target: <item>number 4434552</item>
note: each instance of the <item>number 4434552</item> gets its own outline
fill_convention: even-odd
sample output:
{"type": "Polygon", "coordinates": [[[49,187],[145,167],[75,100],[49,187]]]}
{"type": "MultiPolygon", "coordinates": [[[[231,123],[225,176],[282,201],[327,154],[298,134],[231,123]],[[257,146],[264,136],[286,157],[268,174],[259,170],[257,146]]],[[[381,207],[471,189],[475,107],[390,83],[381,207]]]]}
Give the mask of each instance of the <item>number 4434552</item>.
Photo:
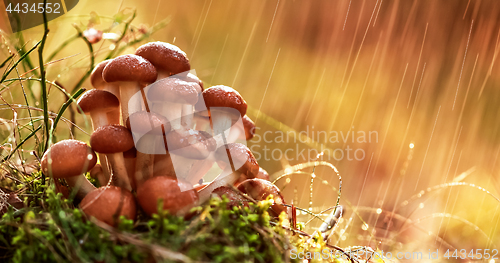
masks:
{"type": "Polygon", "coordinates": [[[498,249],[472,249],[469,251],[465,250],[467,249],[463,249],[457,250],[459,249],[452,250],[448,249],[444,255],[444,258],[450,259],[451,258],[459,259],[457,258],[466,259],[498,259],[498,249]]]}
{"type": "Polygon", "coordinates": [[[28,3],[17,3],[14,7],[12,3],[11,3],[7,6],[6,11],[10,13],[12,12],[21,13],[29,13],[27,12],[36,13],[44,13],[42,12],[51,13],[60,13],[60,9],[61,7],[60,3],[46,3],[44,7],[44,3],[33,3],[30,7],[28,3]]]}

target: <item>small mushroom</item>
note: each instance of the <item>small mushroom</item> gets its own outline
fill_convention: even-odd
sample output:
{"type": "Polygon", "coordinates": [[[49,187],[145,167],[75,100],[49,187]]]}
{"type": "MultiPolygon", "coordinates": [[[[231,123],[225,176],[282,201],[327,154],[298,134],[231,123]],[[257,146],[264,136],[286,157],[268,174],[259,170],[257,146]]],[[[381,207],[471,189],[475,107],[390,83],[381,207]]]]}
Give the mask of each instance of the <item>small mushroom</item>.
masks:
{"type": "Polygon", "coordinates": [[[217,85],[204,90],[202,93],[205,104],[209,112],[212,128],[214,132],[214,136],[221,136],[222,141],[218,140],[218,146],[227,143],[227,138],[229,135],[229,131],[234,122],[235,122],[241,117],[245,116],[247,108],[247,104],[245,101],[237,91],[229,87],[221,85],[217,85]]]}
{"type": "Polygon", "coordinates": [[[194,74],[190,72],[191,73],[185,74],[177,74],[172,76],[172,77],[178,78],[185,81],[194,83],[198,84],[201,89],[200,91],[201,93],[204,89],[204,86],[202,81],[194,74]]]}
{"type": "Polygon", "coordinates": [[[259,166],[254,156],[251,152],[245,145],[237,143],[231,143],[220,147],[216,150],[215,155],[217,163],[223,172],[206,187],[199,191],[200,201],[202,203],[208,200],[212,192],[218,187],[232,185],[242,176],[246,177],[248,180],[256,177],[259,170],[259,166]]]}
{"type": "MultiPolygon", "coordinates": [[[[268,172],[261,167],[259,167],[259,171],[255,178],[256,178],[269,181],[269,177],[270,179],[268,172]]],[[[233,184],[236,186],[247,179],[245,175],[241,175],[239,179],[233,184]]]]}
{"type": "MultiPolygon", "coordinates": [[[[108,91],[114,95],[118,98],[120,98],[120,93],[119,86],[115,83],[111,83],[105,82],[103,78],[102,73],[105,67],[111,60],[106,60],[97,64],[91,74],[90,79],[92,85],[95,89],[108,91]]],[[[111,111],[107,113],[109,124],[120,124],[120,110],[118,106],[116,109],[111,111]]]]}
{"type": "Polygon", "coordinates": [[[171,127],[168,119],[159,114],[152,112],[141,111],[130,115],[126,122],[127,126],[133,133],[137,151],[137,155],[135,171],[135,175],[134,175],[137,187],[141,185],[146,180],[153,176],[154,168],[154,158],[155,154],[167,154],[166,148],[164,142],[163,136],[171,130],[171,127]]]}
{"type": "Polygon", "coordinates": [[[64,178],[70,187],[76,190],[76,197],[80,199],[84,198],[87,194],[96,189],[83,174],[91,170],[95,165],[97,161],[97,157],[93,150],[86,144],[80,141],[70,139],[60,141],[52,145],[45,153],[42,158],[41,163],[42,172],[54,178],[64,178]]]}
{"type": "Polygon", "coordinates": [[[120,98],[123,122],[124,124],[131,113],[137,112],[142,110],[142,103],[144,103],[144,107],[148,107],[144,92],[143,87],[155,81],[157,77],[157,73],[155,67],[148,61],[142,57],[128,54],[130,55],[123,55],[115,58],[105,66],[102,75],[104,80],[109,83],[117,83],[120,88],[120,98]]]}
{"type": "Polygon", "coordinates": [[[137,190],[137,199],[140,206],[148,215],[157,214],[158,202],[160,200],[164,201],[162,207],[164,211],[168,210],[170,214],[177,215],[185,215],[193,207],[198,203],[198,194],[192,185],[182,180],[173,179],[169,176],[154,176],[143,183],[137,190]]]}
{"type": "Polygon", "coordinates": [[[185,53],[181,49],[174,45],[167,43],[157,41],[159,42],[152,42],[145,44],[141,46],[136,50],[135,54],[144,58],[151,62],[156,68],[158,72],[158,80],[169,77],[169,76],[185,72],[187,73],[190,69],[190,64],[188,59],[185,53]]]}
{"type": "Polygon", "coordinates": [[[130,182],[127,173],[124,160],[122,153],[134,147],[134,143],[131,132],[126,127],[119,125],[108,125],[99,128],[91,135],[90,144],[95,151],[106,155],[108,160],[111,165],[114,177],[112,181],[113,181],[115,185],[122,187],[128,190],[131,190],[130,182]]]}
{"type": "Polygon", "coordinates": [[[247,179],[237,186],[237,189],[246,194],[257,201],[264,200],[271,194],[275,204],[271,205],[269,212],[271,216],[277,217],[283,212],[287,213],[287,207],[283,205],[286,204],[283,197],[280,192],[278,187],[272,183],[266,180],[255,178],[251,179],[247,179]]]}
{"type": "Polygon", "coordinates": [[[78,101],[78,105],[81,109],[82,112],[91,116],[93,128],[95,130],[100,127],[110,124],[107,113],[115,110],[119,108],[119,101],[117,97],[110,92],[103,90],[93,89],[88,91],[87,91],[82,95],[78,101]]]}
{"type": "Polygon", "coordinates": [[[149,100],[153,103],[152,110],[161,114],[167,118],[171,123],[173,130],[180,129],[183,124],[188,127],[191,127],[193,111],[194,111],[194,106],[198,100],[198,94],[200,93],[201,89],[198,84],[184,81],[178,78],[169,77],[158,81],[151,85],[150,85],[147,96],[149,100]],[[182,123],[182,118],[184,116],[184,123],[182,123]]]}
{"type": "Polygon", "coordinates": [[[109,186],[105,187],[101,187],[87,194],[80,204],[81,209],[87,216],[95,218],[109,225],[114,227],[118,226],[120,216],[123,216],[128,219],[135,219],[136,215],[136,206],[135,199],[131,192],[128,191],[116,186],[109,186]]]}
{"type": "Polygon", "coordinates": [[[210,154],[215,151],[216,147],[215,140],[206,132],[182,128],[184,129],[173,130],[165,136],[170,155],[175,171],[176,177],[191,182],[198,182],[199,178],[193,178],[194,174],[190,174],[190,172],[193,168],[193,164],[198,160],[203,160],[209,157],[210,154]]]}

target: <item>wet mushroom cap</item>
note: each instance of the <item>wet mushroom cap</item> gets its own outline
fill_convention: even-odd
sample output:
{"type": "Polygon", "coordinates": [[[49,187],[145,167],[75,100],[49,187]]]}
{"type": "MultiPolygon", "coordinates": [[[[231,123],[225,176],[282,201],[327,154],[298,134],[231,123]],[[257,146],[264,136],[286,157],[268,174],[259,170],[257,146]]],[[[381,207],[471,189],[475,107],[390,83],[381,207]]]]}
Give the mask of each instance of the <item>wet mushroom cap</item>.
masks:
{"type": "Polygon", "coordinates": [[[282,212],[287,212],[287,207],[283,205],[285,202],[283,197],[280,192],[278,187],[272,183],[266,180],[255,178],[246,180],[237,186],[237,189],[253,198],[258,201],[266,199],[269,195],[273,195],[274,204],[269,208],[271,209],[270,214],[276,217],[282,212]]]}
{"type": "Polygon", "coordinates": [[[141,112],[136,112],[131,115],[127,118],[126,125],[128,129],[135,133],[144,134],[152,134],[163,135],[162,124],[165,132],[169,132],[171,129],[170,123],[167,118],[159,114],[154,112],[140,111],[141,112]]]}
{"type": "Polygon", "coordinates": [[[244,175],[248,178],[252,178],[256,177],[259,172],[259,166],[254,156],[248,147],[242,144],[238,143],[229,143],[218,148],[215,153],[215,157],[219,166],[223,169],[231,168],[230,163],[231,161],[235,167],[236,171],[237,171],[244,175]]]}
{"type": "Polygon", "coordinates": [[[192,82],[188,82],[178,78],[171,77],[160,80],[151,85],[147,95],[148,99],[152,101],[158,102],[171,102],[187,104],[193,105],[197,103],[198,99],[199,89],[199,85],[192,82]]]}
{"type": "Polygon", "coordinates": [[[97,152],[107,154],[122,152],[129,150],[134,147],[134,141],[131,133],[126,127],[119,125],[106,125],[95,130],[90,139],[90,143],[93,149],[97,152]]]}
{"type": "Polygon", "coordinates": [[[155,67],[148,61],[142,57],[130,54],[126,55],[123,55],[115,58],[105,66],[102,75],[104,80],[107,82],[126,81],[144,83],[153,83],[157,77],[157,73],[155,67]]]}
{"type": "Polygon", "coordinates": [[[84,197],[80,204],[80,206],[85,214],[90,217],[94,217],[99,220],[104,222],[112,226],[117,226],[119,222],[119,217],[123,216],[128,219],[134,219],[136,215],[136,205],[134,196],[128,191],[116,186],[109,186],[107,187],[101,187],[91,192],[84,197]]]}
{"type": "Polygon", "coordinates": [[[217,85],[204,90],[202,93],[205,104],[208,109],[215,107],[224,107],[236,109],[240,113],[242,117],[245,116],[247,109],[247,103],[237,91],[229,87],[222,85],[217,85]]]}
{"type": "Polygon", "coordinates": [[[198,194],[191,184],[181,180],[176,180],[166,176],[155,176],[144,182],[144,184],[139,187],[137,191],[137,200],[142,209],[149,215],[157,213],[158,202],[161,198],[163,201],[163,208],[165,212],[167,210],[174,215],[180,212],[186,212],[196,204],[198,200],[198,194]]]}
{"type": "Polygon", "coordinates": [[[136,50],[135,54],[144,58],[150,61],[159,71],[163,71],[168,72],[169,75],[173,75],[189,71],[190,69],[190,65],[189,60],[186,55],[181,49],[174,45],[167,43],[157,41],[159,42],[152,42],[145,44],[141,46],[136,50]]]}
{"type": "Polygon", "coordinates": [[[178,78],[187,82],[195,83],[199,85],[194,87],[198,88],[200,93],[201,92],[204,90],[203,82],[195,75],[191,73],[186,74],[188,75],[181,74],[177,75],[173,75],[172,77],[178,78]]]}
{"type": "Polygon", "coordinates": [[[259,171],[256,177],[257,178],[269,181],[270,176],[269,176],[268,172],[260,167],[259,166],[259,171]]]}
{"type": "Polygon", "coordinates": [[[117,97],[111,93],[107,91],[95,89],[93,89],[85,92],[79,99],[77,103],[81,109],[85,113],[89,113],[92,111],[98,111],[107,112],[115,109],[119,107],[119,101],[117,97]]]}
{"type": "Polygon", "coordinates": [[[106,83],[103,78],[103,71],[105,67],[108,63],[112,61],[113,60],[106,60],[97,64],[94,68],[92,72],[90,77],[90,81],[93,87],[97,88],[100,87],[106,83]]]}
{"type": "Polygon", "coordinates": [[[44,154],[41,161],[41,166],[42,170],[45,174],[49,174],[49,166],[51,166],[51,175],[55,178],[65,178],[80,175],[91,170],[95,165],[97,161],[97,157],[94,151],[85,143],[80,141],[70,139],[60,141],[52,145],[44,154]]]}
{"type": "Polygon", "coordinates": [[[242,117],[242,121],[245,132],[245,134],[246,140],[250,140],[254,137],[256,128],[255,123],[246,115],[242,117]]]}
{"type": "Polygon", "coordinates": [[[179,129],[169,132],[165,137],[167,142],[168,148],[171,153],[192,159],[205,159],[211,152],[215,151],[216,147],[216,142],[214,138],[209,134],[207,132],[189,129],[179,129]]]}

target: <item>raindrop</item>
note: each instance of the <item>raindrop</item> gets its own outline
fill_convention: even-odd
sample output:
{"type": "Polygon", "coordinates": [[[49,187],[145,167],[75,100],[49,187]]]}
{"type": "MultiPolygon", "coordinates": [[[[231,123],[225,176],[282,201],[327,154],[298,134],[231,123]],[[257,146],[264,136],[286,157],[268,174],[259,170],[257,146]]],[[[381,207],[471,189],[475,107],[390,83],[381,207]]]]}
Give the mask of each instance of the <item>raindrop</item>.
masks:
{"type": "Polygon", "coordinates": [[[342,236],[341,239],[341,240],[345,241],[343,240],[346,240],[346,236],[342,236]]]}
{"type": "Polygon", "coordinates": [[[291,182],[291,178],[286,178],[286,182],[287,184],[291,182]]]}
{"type": "Polygon", "coordinates": [[[414,143],[410,143],[409,146],[410,149],[413,149],[414,147],[414,143]]]}
{"type": "Polygon", "coordinates": [[[92,154],[88,154],[87,158],[89,161],[92,160],[93,156],[92,154]]]}
{"type": "Polygon", "coordinates": [[[315,173],[312,173],[311,176],[312,178],[316,178],[316,177],[315,173]]]}
{"type": "Polygon", "coordinates": [[[109,47],[110,50],[114,50],[116,47],[116,45],[115,44],[111,44],[109,47]]]}
{"type": "Polygon", "coordinates": [[[379,207],[376,211],[377,214],[381,214],[382,213],[382,209],[380,208],[379,207]]]}
{"type": "Polygon", "coordinates": [[[364,223],[361,228],[366,231],[367,229],[368,231],[369,225],[367,223],[364,223]]]}
{"type": "Polygon", "coordinates": [[[420,203],[419,206],[420,209],[423,209],[424,207],[424,203],[420,203]]]}

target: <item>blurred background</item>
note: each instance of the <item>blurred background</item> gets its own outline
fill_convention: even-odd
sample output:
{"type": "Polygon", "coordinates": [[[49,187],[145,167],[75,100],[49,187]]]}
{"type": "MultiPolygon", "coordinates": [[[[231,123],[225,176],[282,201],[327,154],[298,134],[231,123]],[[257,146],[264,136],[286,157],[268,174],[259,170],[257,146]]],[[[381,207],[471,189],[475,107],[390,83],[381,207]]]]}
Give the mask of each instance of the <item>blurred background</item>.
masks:
{"type": "MultiPolygon", "coordinates": [[[[99,30],[106,30],[113,26],[113,17],[120,13],[127,18],[135,8],[137,12],[132,29],[136,34],[128,34],[124,41],[130,41],[159,22],[166,21],[166,25],[146,40],[174,43],[186,52],[196,73],[208,85],[222,84],[233,87],[241,93],[249,105],[249,115],[259,127],[258,136],[248,143],[262,167],[272,174],[297,164],[316,160],[318,153],[323,152],[319,159],[337,166],[343,181],[341,203],[345,209],[344,219],[330,240],[339,246],[366,245],[381,249],[390,248],[405,251],[423,251],[439,249],[443,254],[447,248],[470,249],[500,248],[500,202],[491,195],[500,196],[500,66],[497,58],[500,50],[500,1],[490,0],[437,1],[431,0],[392,1],[386,0],[293,1],[289,0],[255,1],[171,1],[167,0],[125,1],[89,1],[82,1],[67,14],[50,22],[45,54],[50,54],[75,33],[74,23],[84,30],[89,24],[99,30]]],[[[287,201],[299,207],[319,212],[336,204],[339,179],[329,168],[317,167],[313,181],[309,175],[292,175],[276,182],[282,188],[287,201]]],[[[64,86],[72,86],[88,68],[88,49],[83,41],[76,41],[63,49],[53,60],[67,58],[47,66],[48,80],[56,80],[64,86]]],[[[3,102],[22,103],[23,94],[17,86],[0,92],[3,102]]],[[[117,48],[110,39],[93,44],[97,63],[109,50],[117,48]]],[[[40,26],[22,32],[29,48],[41,38],[44,29],[40,26]]],[[[65,100],[61,93],[51,92],[50,110],[56,112],[65,100]]],[[[57,132],[59,138],[70,137],[68,126],[60,125],[57,132]]],[[[4,16],[1,25],[7,36],[14,37],[9,31],[8,21],[4,16]]],[[[76,130],[74,137],[88,141],[88,135],[76,130]]],[[[144,41],[126,49],[122,53],[133,53],[144,41]]],[[[11,120],[13,113],[5,110],[0,117],[11,120]]],[[[317,226],[320,222],[316,219],[309,226],[317,226]]],[[[88,79],[82,87],[91,88],[88,79]]],[[[76,123],[87,130],[81,120],[76,123]]],[[[301,214],[302,221],[310,218],[301,214]]]]}

